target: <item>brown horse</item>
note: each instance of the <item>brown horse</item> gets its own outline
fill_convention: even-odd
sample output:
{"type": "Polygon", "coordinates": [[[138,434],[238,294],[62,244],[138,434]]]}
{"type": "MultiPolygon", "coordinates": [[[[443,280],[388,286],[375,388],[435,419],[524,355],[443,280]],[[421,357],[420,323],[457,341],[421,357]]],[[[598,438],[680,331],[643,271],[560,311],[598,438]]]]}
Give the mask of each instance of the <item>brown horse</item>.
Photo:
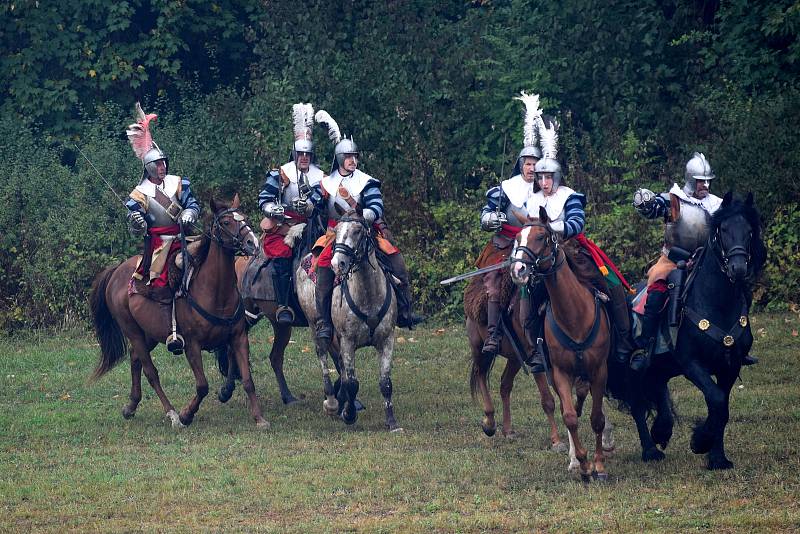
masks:
{"type": "Polygon", "coordinates": [[[141,377],[142,371],[158,396],[166,414],[176,428],[191,424],[201,402],[208,392],[208,384],[203,371],[201,351],[227,345],[232,351],[242,375],[243,387],[248,396],[251,414],[259,428],[266,428],[268,424],[262,415],[249,369],[249,344],[241,299],[237,288],[234,267],[235,253],[253,254],[258,246],[256,238],[245,219],[238,211],[239,199],[237,194],[230,204],[211,201],[213,220],[210,233],[202,237],[187,295],[175,299],[175,316],[179,330],[185,341],[186,356],[195,378],[196,394],[178,415],[162,389],[157,370],[149,353],[171,334],[172,307],[156,302],[136,293],[129,295],[129,283],[138,261],[138,256],[103,271],[94,281],[90,299],[95,332],[101,347],[101,356],[92,378],[97,380],[128,355],[130,342],[131,380],[130,401],[121,412],[126,419],[133,417],[141,399],[141,377]]]}
{"type": "Polygon", "coordinates": [[[605,459],[602,438],[605,422],[602,403],[608,376],[607,361],[611,345],[610,325],[605,310],[596,294],[580,281],[569,265],[558,234],[551,231],[547,214],[542,207],[538,219],[532,219],[517,236],[511,264],[512,279],[519,285],[528,284],[532,277],[542,279],[548,292],[550,302],[544,329],[552,370],[554,386],[560,398],[562,417],[573,441],[582,479],[587,482],[593,475],[599,480],[606,480],[605,459]],[[571,395],[577,380],[588,383],[592,396],[591,425],[596,437],[594,462],[587,461],[587,452],[578,435],[578,419],[587,391],[579,387],[577,391],[577,408],[571,395]]]}
{"type": "MultiPolygon", "coordinates": [[[[483,343],[487,335],[487,306],[488,296],[481,277],[474,277],[464,291],[464,307],[466,318],[466,326],[471,350],[472,362],[470,384],[473,400],[479,393],[483,405],[484,415],[481,425],[486,436],[492,436],[496,433],[495,411],[488,385],[488,376],[496,356],[485,357],[482,352],[483,343]]],[[[510,399],[514,380],[522,365],[521,356],[517,355],[508,335],[504,335],[499,353],[508,360],[501,378],[500,392],[503,408],[502,434],[508,437],[514,434],[511,421],[510,399]]],[[[551,449],[561,452],[566,451],[566,445],[560,440],[554,415],[555,402],[547,383],[545,373],[535,373],[534,378],[540,394],[541,404],[550,426],[551,449]]],[[[521,299],[515,299],[511,315],[511,325],[522,350],[525,355],[530,354],[533,348],[529,342],[521,322],[521,299]]],[[[507,272],[501,280],[504,301],[510,300],[509,295],[515,288],[507,272]]]]}

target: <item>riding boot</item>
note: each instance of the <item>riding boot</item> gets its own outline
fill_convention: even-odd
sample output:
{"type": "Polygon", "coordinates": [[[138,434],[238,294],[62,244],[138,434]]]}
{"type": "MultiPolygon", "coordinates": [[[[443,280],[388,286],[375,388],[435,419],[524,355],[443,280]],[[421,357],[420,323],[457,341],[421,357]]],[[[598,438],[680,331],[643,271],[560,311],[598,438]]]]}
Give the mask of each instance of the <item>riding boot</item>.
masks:
{"type": "Polygon", "coordinates": [[[618,362],[623,363],[628,362],[635,348],[632,341],[630,309],[629,309],[626,296],[626,291],[623,285],[619,284],[609,288],[609,293],[611,298],[610,309],[617,335],[616,353],[615,356],[618,362]]]}
{"type": "MultiPolygon", "coordinates": [[[[525,360],[525,362],[531,369],[534,374],[546,371],[544,357],[538,340],[542,338],[543,332],[543,317],[538,313],[538,309],[532,309],[525,315],[524,326],[525,334],[530,346],[532,347],[525,360]]],[[[533,299],[529,299],[528,307],[533,307],[534,303],[533,299]]]]}
{"type": "Polygon", "coordinates": [[[292,258],[273,258],[273,285],[278,306],[276,312],[276,322],[281,325],[291,325],[294,321],[294,312],[289,306],[289,297],[292,285],[291,278],[292,258]]]}
{"type": "Polygon", "coordinates": [[[386,256],[386,260],[392,273],[401,283],[394,285],[397,298],[398,312],[397,327],[412,329],[418,324],[424,321],[424,317],[413,312],[410,285],[410,278],[402,255],[400,252],[386,256]]]}
{"type": "Polygon", "coordinates": [[[315,325],[316,338],[325,344],[329,343],[332,337],[331,307],[334,278],[334,274],[331,268],[317,266],[317,280],[315,288],[315,300],[317,315],[317,319],[315,325]]]}
{"type": "Polygon", "coordinates": [[[487,335],[482,349],[482,353],[487,356],[494,355],[500,350],[501,338],[501,333],[498,327],[501,310],[501,303],[497,301],[489,301],[487,304],[487,335]]]}
{"type": "Polygon", "coordinates": [[[641,334],[635,339],[636,347],[630,361],[630,368],[637,372],[643,371],[649,366],[656,339],[661,317],[661,313],[668,295],[665,291],[654,290],[651,286],[649,289],[642,319],[641,334]]]}

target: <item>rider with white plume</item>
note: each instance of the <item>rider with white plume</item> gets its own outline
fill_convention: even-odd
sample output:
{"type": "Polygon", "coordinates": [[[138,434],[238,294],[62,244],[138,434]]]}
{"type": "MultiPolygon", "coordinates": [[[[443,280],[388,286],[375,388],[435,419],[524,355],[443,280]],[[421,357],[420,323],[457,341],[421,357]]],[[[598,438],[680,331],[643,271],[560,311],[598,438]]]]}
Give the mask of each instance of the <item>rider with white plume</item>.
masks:
{"type": "Polygon", "coordinates": [[[310,103],[293,104],[292,113],[294,141],[290,160],[279,168],[269,171],[258,198],[259,206],[266,217],[260,225],[264,233],[262,244],[263,251],[266,257],[273,260],[273,285],[278,305],[275,318],[279,324],[290,325],[294,320],[294,314],[289,304],[291,285],[293,248],[304,229],[309,217],[313,212],[315,200],[319,201],[315,188],[324,177],[324,172],[315,164],[313,138],[314,110],[310,103]]]}

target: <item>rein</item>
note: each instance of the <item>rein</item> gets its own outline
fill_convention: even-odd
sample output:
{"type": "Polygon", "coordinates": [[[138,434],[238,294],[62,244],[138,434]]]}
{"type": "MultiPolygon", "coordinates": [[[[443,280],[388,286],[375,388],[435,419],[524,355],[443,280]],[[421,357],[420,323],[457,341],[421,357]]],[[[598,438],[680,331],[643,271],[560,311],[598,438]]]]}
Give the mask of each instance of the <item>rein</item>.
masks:
{"type": "Polygon", "coordinates": [[[561,256],[561,261],[558,261],[560,249],[558,238],[546,225],[539,223],[527,223],[522,228],[535,226],[545,228],[548,232],[548,237],[547,242],[552,244],[550,254],[546,256],[542,256],[532,251],[529,247],[516,243],[510,258],[512,262],[516,261],[530,267],[532,277],[539,279],[554,275],[558,270],[562,268],[566,260],[564,255],[561,256]],[[519,249],[528,258],[516,258],[516,253],[519,249]],[[549,268],[543,270],[541,265],[548,261],[552,262],[549,268]]]}

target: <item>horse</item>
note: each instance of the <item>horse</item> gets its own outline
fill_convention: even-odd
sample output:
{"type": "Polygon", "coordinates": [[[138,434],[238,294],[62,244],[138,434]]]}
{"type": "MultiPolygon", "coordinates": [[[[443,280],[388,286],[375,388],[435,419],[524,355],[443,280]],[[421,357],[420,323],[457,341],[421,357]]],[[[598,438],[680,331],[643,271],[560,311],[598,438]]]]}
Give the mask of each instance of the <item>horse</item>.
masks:
{"type": "MultiPolygon", "coordinates": [[[[707,418],[693,429],[689,448],[696,454],[707,454],[707,468],[711,470],[732,468],[733,464],[725,455],[724,434],[729,418],[729,398],[731,389],[740,372],[743,359],[749,352],[753,342],[749,318],[750,295],[749,285],[760,273],[766,261],[766,250],[760,235],[760,217],[754,205],[752,192],[742,201],[734,198],[732,192],[728,192],[717,211],[712,215],[706,244],[696,251],[690,261],[693,265],[682,294],[683,306],[678,326],[668,333],[669,351],[654,356],[644,375],[628,381],[627,400],[639,434],[643,462],[660,460],[666,457],[657,445],[665,449],[671,437],[674,421],[668,387],[670,378],[682,375],[702,391],[707,408],[707,418]],[[651,429],[647,428],[647,416],[650,411],[656,413],[651,429]]],[[[678,203],[672,203],[672,219],[677,220],[680,214],[678,203]]]]}
{"type": "MultiPolygon", "coordinates": [[[[350,426],[356,422],[358,414],[356,398],[359,386],[355,368],[355,349],[367,346],[375,346],[379,357],[379,387],[383,397],[387,429],[392,432],[403,431],[395,420],[392,398],[391,368],[394,345],[394,329],[397,318],[397,299],[387,272],[380,266],[376,252],[377,245],[370,226],[359,212],[350,209],[337,222],[332,268],[342,282],[333,289],[331,317],[338,342],[341,361],[341,385],[337,392],[331,382],[327,361],[328,347],[315,339],[315,346],[322,370],[324,395],[323,408],[327,414],[333,416],[341,412],[341,419],[350,426]]],[[[316,321],[315,286],[301,265],[296,271],[298,299],[310,325],[316,321]]]]}
{"type": "Polygon", "coordinates": [[[568,263],[559,235],[551,230],[547,213],[541,207],[538,219],[529,219],[517,237],[511,257],[511,277],[519,285],[526,285],[534,278],[542,279],[549,297],[544,330],[544,335],[548,350],[554,386],[560,399],[562,417],[574,447],[581,477],[586,483],[593,478],[605,482],[608,477],[605,467],[605,452],[603,446],[603,432],[606,426],[603,403],[608,377],[607,361],[611,346],[611,331],[607,313],[600,301],[600,297],[580,281],[568,263]],[[578,434],[578,419],[588,391],[592,394],[590,421],[596,438],[593,461],[588,461],[587,454],[578,434]],[[589,388],[577,387],[577,404],[573,402],[572,391],[577,379],[587,384],[589,388]]]}
{"type": "Polygon", "coordinates": [[[175,297],[174,317],[185,341],[186,356],[195,378],[195,395],[178,414],[161,387],[158,372],[149,353],[171,333],[173,307],[161,304],[136,293],[129,295],[128,288],[139,258],[135,256],[100,273],[93,282],[90,299],[94,329],[101,348],[100,358],[91,379],[96,380],[109,371],[130,353],[132,384],[128,403],[122,410],[123,417],[129,419],[134,416],[141,398],[141,377],[142,371],[159,398],[165,413],[175,429],[191,424],[201,402],[208,392],[208,383],[203,371],[201,350],[212,350],[226,344],[235,355],[236,364],[241,371],[243,387],[248,397],[250,413],[259,429],[269,426],[262,414],[249,368],[249,344],[242,303],[236,284],[234,262],[236,253],[252,254],[257,250],[258,242],[244,216],[239,213],[238,193],[230,203],[211,201],[213,220],[210,233],[203,235],[194,264],[194,273],[188,283],[188,291],[175,297]]]}
{"type": "MultiPolygon", "coordinates": [[[[467,286],[464,293],[464,308],[466,319],[466,329],[469,341],[471,354],[470,389],[473,400],[480,395],[484,413],[481,423],[481,428],[486,435],[492,437],[496,432],[495,411],[488,384],[488,377],[497,355],[483,355],[482,347],[487,334],[487,322],[486,309],[488,297],[481,277],[474,277],[467,286]]],[[[515,287],[511,280],[510,273],[506,270],[501,281],[505,301],[511,300],[510,325],[505,314],[502,320],[502,326],[504,333],[498,354],[506,358],[507,362],[501,378],[500,392],[503,410],[502,434],[508,438],[514,435],[511,418],[511,408],[510,399],[515,377],[524,364],[524,359],[534,348],[525,332],[522,319],[524,302],[520,298],[509,299],[509,294],[515,287]]],[[[544,373],[535,373],[533,377],[539,391],[541,404],[550,426],[550,439],[552,451],[565,452],[567,447],[560,439],[554,415],[555,403],[544,373]]]]}

